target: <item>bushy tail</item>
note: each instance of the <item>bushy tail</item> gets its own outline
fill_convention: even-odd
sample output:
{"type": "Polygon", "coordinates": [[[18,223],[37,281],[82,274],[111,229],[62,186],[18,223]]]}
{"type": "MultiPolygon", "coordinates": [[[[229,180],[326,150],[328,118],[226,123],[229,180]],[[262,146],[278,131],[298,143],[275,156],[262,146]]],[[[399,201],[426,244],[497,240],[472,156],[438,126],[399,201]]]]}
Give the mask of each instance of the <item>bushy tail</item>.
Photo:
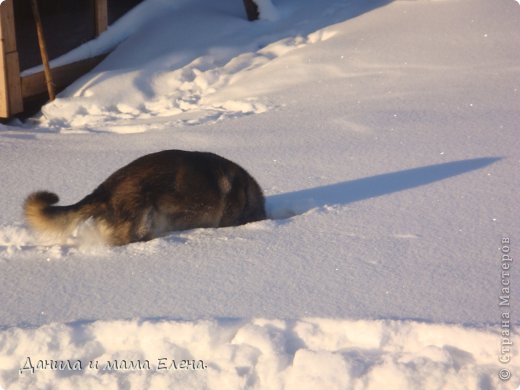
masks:
{"type": "Polygon", "coordinates": [[[78,224],[89,217],[89,213],[80,203],[69,206],[52,206],[60,200],[56,194],[45,191],[42,191],[33,193],[27,197],[24,203],[24,213],[26,221],[31,228],[40,233],[48,233],[62,235],[68,235],[75,229],[78,224]]]}

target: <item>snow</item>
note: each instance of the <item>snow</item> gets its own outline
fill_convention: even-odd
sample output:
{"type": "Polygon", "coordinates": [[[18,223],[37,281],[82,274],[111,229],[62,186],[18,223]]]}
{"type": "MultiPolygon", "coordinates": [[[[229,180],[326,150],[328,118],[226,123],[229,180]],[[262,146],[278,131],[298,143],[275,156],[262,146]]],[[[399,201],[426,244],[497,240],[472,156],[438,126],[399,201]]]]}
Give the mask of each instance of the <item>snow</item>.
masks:
{"type": "Polygon", "coordinates": [[[255,2],[257,4],[259,12],[259,18],[263,20],[276,21],[279,17],[279,15],[277,9],[273,5],[271,1],[272,0],[259,0],[255,2]]]}
{"type": "Polygon", "coordinates": [[[250,24],[236,0],[145,1],[90,45],[105,49],[118,45],[105,61],[42,108],[42,114],[22,122],[16,119],[0,127],[0,210],[0,388],[188,388],[465,389],[516,388],[520,383],[519,350],[501,351],[517,336],[520,269],[516,265],[519,210],[516,193],[519,186],[520,7],[513,1],[488,2],[484,0],[394,1],[279,0],[262,2],[263,19],[250,24]],[[41,188],[56,191],[64,204],[75,203],[119,167],[144,154],[168,148],[213,151],[240,164],[257,179],[266,194],[269,219],[238,227],[177,232],[159,239],[115,248],[102,247],[89,237],[87,225],[65,245],[44,245],[24,224],[20,207],[26,195],[41,188]],[[82,362],[79,370],[25,369],[28,356],[36,368],[39,360],[82,362]],[[113,361],[150,362],[150,368],[102,370],[113,361]],[[162,358],[180,363],[184,360],[195,362],[186,369],[158,370],[162,358]],[[510,306],[499,306],[503,284],[510,282],[510,306]],[[503,239],[509,239],[512,262],[500,261],[507,250],[503,239]],[[506,383],[498,376],[512,374],[506,383]]]}
{"type": "Polygon", "coordinates": [[[11,389],[42,388],[55,383],[62,388],[118,388],[153,388],[241,388],[334,389],[357,388],[375,389],[388,388],[438,388],[461,389],[477,388],[486,384],[487,367],[495,364],[494,333],[489,331],[470,329],[462,330],[456,326],[424,324],[394,321],[354,321],[309,318],[291,321],[257,319],[248,321],[232,320],[205,320],[186,322],[157,320],[133,321],[103,321],[45,325],[37,329],[23,330],[12,328],[4,332],[2,343],[10,350],[9,359],[0,360],[8,374],[4,376],[11,389]],[[56,352],[66,353],[60,361],[49,362],[56,352]]]}

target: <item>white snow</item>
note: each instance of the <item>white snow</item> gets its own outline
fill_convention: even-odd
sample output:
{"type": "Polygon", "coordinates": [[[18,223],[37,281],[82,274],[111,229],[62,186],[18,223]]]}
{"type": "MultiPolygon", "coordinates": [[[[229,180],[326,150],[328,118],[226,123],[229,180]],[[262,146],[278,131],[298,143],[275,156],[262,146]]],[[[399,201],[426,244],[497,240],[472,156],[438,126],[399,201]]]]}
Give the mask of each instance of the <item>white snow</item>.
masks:
{"type": "Polygon", "coordinates": [[[279,18],[279,14],[276,7],[274,7],[271,1],[272,0],[256,0],[255,3],[257,4],[259,13],[259,18],[265,20],[274,21],[278,19],[279,18]]]}
{"type": "Polygon", "coordinates": [[[520,383],[520,362],[516,345],[520,291],[520,268],[516,262],[520,215],[518,201],[520,153],[520,7],[513,1],[459,0],[429,1],[280,0],[263,2],[274,16],[248,23],[241,2],[200,0],[180,1],[146,0],[89,46],[104,50],[118,45],[102,64],[70,86],[33,118],[0,126],[0,388],[52,388],[371,389],[515,389],[520,383]],[[45,245],[25,227],[20,206],[31,190],[46,189],[59,193],[62,205],[77,202],[116,169],[144,154],[168,148],[212,151],[239,163],[258,180],[265,192],[270,219],[238,227],[177,232],[160,239],[114,248],[101,247],[89,236],[87,225],[65,245],[45,245]],[[116,361],[134,365],[134,369],[102,370],[116,361]],[[53,370],[50,360],[69,367],[77,370],[53,370]],[[48,363],[47,369],[26,370],[29,357],[35,368],[48,363]],[[510,306],[499,306],[501,294],[509,296],[510,306]],[[514,261],[501,261],[506,252],[514,261]],[[171,369],[157,369],[165,361],[171,369]],[[498,376],[512,374],[505,383],[498,376]]]}
{"type": "Polygon", "coordinates": [[[230,320],[203,320],[190,322],[155,320],[136,321],[103,321],[45,325],[37,329],[24,330],[12,328],[3,332],[1,341],[8,354],[0,360],[4,373],[3,378],[10,389],[42,388],[56,384],[63,388],[89,389],[94,388],[140,388],[166,389],[171,388],[230,388],[345,389],[349,388],[378,389],[438,389],[465,389],[480,388],[492,382],[487,377],[490,368],[496,365],[495,334],[490,330],[462,329],[456,326],[425,324],[395,321],[357,321],[309,318],[290,321],[258,319],[248,321],[230,320]]]}

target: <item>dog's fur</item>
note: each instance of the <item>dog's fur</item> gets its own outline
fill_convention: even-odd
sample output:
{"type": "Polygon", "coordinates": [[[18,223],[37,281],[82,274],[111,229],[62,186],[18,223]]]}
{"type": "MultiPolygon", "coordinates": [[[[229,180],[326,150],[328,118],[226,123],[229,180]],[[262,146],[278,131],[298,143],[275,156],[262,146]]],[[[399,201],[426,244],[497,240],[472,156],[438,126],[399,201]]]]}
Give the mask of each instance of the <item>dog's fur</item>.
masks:
{"type": "Polygon", "coordinates": [[[258,184],[242,167],[213,153],[166,150],[143,156],[115,172],[90,194],[76,204],[65,206],[55,206],[59,199],[57,195],[46,191],[35,192],[27,197],[24,204],[24,210],[26,221],[34,230],[62,235],[70,235],[81,222],[91,218],[106,243],[110,245],[122,245],[132,242],[149,240],[171,231],[205,227],[221,227],[238,225],[266,218],[264,197],[258,184]]]}

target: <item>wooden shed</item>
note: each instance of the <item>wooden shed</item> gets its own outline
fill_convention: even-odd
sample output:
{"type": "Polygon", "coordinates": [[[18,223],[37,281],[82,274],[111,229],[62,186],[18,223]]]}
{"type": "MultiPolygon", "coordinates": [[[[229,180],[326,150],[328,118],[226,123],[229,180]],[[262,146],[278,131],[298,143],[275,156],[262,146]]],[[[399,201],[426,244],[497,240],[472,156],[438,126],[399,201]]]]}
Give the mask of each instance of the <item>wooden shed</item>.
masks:
{"type": "MultiPolygon", "coordinates": [[[[104,55],[49,69],[50,80],[43,70],[23,76],[23,71],[45,63],[45,52],[48,59],[54,59],[101,34],[106,27],[143,0],[6,0],[0,6],[0,118],[8,118],[22,112],[34,102],[48,98],[49,88],[59,91],[95,66],[103,59],[104,55]],[[38,33],[43,33],[39,40],[38,33]],[[37,28],[39,20],[41,29],[37,28]]],[[[243,0],[248,20],[258,19],[258,8],[253,0],[243,0]]]]}

